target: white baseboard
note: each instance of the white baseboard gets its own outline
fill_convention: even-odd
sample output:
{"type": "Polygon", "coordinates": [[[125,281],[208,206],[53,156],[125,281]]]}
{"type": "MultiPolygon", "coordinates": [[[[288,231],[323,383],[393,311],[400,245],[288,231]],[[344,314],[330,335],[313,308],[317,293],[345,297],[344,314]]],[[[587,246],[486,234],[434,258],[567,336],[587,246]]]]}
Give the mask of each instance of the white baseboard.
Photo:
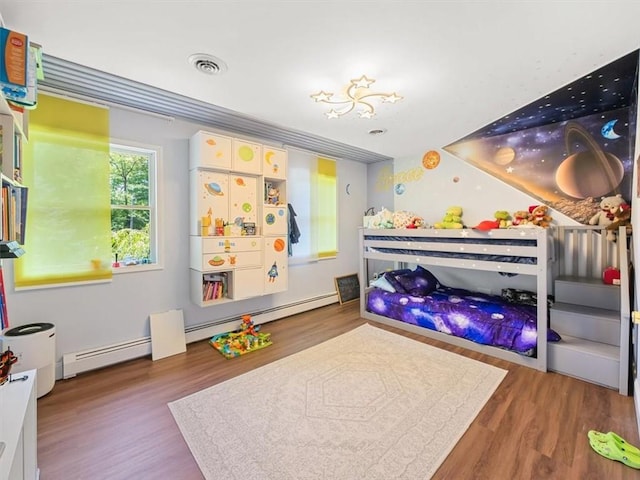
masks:
{"type": "MultiPolygon", "coordinates": [[[[74,353],[64,354],[61,365],[56,365],[56,378],[71,378],[80,373],[100,368],[147,355],[151,355],[151,337],[145,337],[134,340],[74,353]]],[[[262,324],[338,302],[337,293],[332,293],[310,298],[251,314],[253,322],[257,325],[262,324]]],[[[240,321],[237,315],[232,317],[185,328],[185,335],[186,343],[191,343],[212,337],[214,335],[234,330],[239,327],[240,321]]]]}

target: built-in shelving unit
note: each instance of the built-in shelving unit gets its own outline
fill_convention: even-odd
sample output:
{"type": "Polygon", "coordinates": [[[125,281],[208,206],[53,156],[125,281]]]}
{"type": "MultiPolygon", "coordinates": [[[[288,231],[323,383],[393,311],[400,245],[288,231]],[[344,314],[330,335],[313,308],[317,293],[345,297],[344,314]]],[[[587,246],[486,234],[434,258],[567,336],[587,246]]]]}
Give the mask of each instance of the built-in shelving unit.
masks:
{"type": "Polygon", "coordinates": [[[192,302],[204,307],[282,291],[288,289],[288,209],[286,201],[286,182],[287,154],[286,150],[246,140],[203,131],[199,131],[190,138],[190,281],[192,302]]]}

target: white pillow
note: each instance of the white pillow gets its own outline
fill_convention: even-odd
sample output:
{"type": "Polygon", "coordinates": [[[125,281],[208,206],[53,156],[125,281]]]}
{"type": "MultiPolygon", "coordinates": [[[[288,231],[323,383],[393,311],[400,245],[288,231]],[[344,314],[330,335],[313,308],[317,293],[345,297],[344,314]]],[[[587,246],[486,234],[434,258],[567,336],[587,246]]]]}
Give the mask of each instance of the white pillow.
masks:
{"type": "Polygon", "coordinates": [[[394,293],[396,291],[394,288],[383,275],[382,275],[377,278],[377,279],[372,281],[370,284],[372,287],[376,287],[388,292],[394,293]]]}

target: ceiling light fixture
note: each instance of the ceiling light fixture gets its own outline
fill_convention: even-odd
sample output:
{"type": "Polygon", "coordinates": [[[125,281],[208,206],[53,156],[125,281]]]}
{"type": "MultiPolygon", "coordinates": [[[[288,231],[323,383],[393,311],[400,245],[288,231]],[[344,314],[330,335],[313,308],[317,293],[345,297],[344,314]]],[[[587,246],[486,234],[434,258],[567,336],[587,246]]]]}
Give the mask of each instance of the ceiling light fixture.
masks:
{"type": "Polygon", "coordinates": [[[194,54],[189,57],[189,63],[193,65],[200,72],[210,75],[216,75],[224,73],[227,71],[227,66],[225,62],[218,58],[208,54],[198,53],[200,54],[194,54]]]}
{"type": "Polygon", "coordinates": [[[384,103],[395,103],[403,98],[395,93],[370,93],[370,86],[376,81],[363,75],[358,79],[352,79],[346,89],[345,97],[333,100],[334,94],[329,92],[321,91],[315,94],[310,95],[313,100],[317,103],[324,103],[337,106],[324,114],[330,119],[338,118],[352,111],[357,107],[362,108],[357,112],[360,118],[372,118],[375,114],[375,109],[370,100],[380,100],[384,103]]]}

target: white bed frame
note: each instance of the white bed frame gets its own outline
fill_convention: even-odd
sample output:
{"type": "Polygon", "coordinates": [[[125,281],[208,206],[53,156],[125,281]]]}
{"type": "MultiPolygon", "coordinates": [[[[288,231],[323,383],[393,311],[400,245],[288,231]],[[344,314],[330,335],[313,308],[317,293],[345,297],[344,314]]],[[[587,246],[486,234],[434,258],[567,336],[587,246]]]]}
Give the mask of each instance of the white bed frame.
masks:
{"type": "Polygon", "coordinates": [[[542,371],[547,371],[547,307],[548,269],[552,254],[546,229],[536,228],[495,229],[486,232],[469,229],[439,230],[435,229],[370,229],[360,228],[359,243],[362,254],[360,261],[360,314],[362,318],[389,325],[445,342],[542,371]],[[538,333],[537,357],[527,357],[501,348],[483,345],[464,339],[375,314],[366,310],[370,276],[369,260],[396,262],[400,264],[430,266],[532,275],[536,278],[538,333]],[[474,260],[431,256],[429,252],[467,253],[492,255],[532,257],[536,259],[535,264],[500,262],[489,260],[474,260]],[[496,244],[495,239],[525,239],[534,241],[532,245],[523,246],[503,245],[496,244]],[[482,243],[464,243],[462,239],[474,239],[482,243]],[[382,253],[379,248],[390,249],[382,253]],[[439,242],[429,241],[438,238],[439,242]]]}

